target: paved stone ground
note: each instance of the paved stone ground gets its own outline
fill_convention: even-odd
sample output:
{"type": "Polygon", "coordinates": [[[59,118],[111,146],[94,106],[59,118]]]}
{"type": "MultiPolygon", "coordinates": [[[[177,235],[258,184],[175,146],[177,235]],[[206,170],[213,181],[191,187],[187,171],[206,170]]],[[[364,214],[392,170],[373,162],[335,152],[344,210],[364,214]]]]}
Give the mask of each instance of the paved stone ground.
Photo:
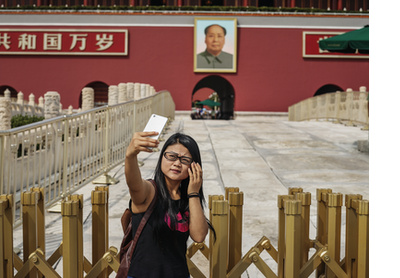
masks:
{"type": "MultiPolygon", "coordinates": [[[[335,192],[346,194],[361,194],[364,199],[369,199],[369,157],[368,153],[358,151],[357,144],[359,140],[368,140],[369,132],[356,127],[322,121],[296,122],[288,122],[287,115],[275,114],[237,116],[236,120],[191,120],[188,113],[181,112],[177,114],[163,138],[167,138],[171,134],[178,131],[191,135],[198,143],[201,150],[204,174],[204,190],[207,195],[224,195],[224,187],[238,187],[244,192],[243,239],[242,249],[244,255],[264,235],[270,239],[274,247],[277,248],[278,230],[278,218],[277,195],[286,195],[289,187],[301,187],[304,191],[312,194],[310,238],[315,238],[316,218],[316,188],[330,188],[335,192]]],[[[110,245],[118,248],[123,236],[120,223],[120,217],[128,204],[129,196],[125,181],[123,165],[119,165],[109,173],[121,181],[110,187],[109,210],[110,214],[110,245]]],[[[91,261],[91,212],[90,193],[96,185],[89,184],[76,193],[84,195],[85,202],[84,209],[84,255],[91,261]]],[[[49,256],[61,242],[61,215],[47,212],[46,224],[47,256],[49,256]]],[[[148,179],[152,176],[159,153],[140,154],[140,159],[145,165],[141,168],[143,177],[148,179]]],[[[204,274],[208,275],[208,264],[201,254],[193,258],[204,274]]],[[[264,277],[253,264],[241,277],[264,277]]],[[[264,251],[261,256],[271,268],[276,271],[276,262],[264,251]]],[[[22,248],[20,231],[16,230],[14,246],[22,248]]],[[[342,241],[344,245],[344,231],[345,213],[342,217],[342,241]]],[[[62,274],[62,261],[57,265],[57,272],[62,274]]]]}

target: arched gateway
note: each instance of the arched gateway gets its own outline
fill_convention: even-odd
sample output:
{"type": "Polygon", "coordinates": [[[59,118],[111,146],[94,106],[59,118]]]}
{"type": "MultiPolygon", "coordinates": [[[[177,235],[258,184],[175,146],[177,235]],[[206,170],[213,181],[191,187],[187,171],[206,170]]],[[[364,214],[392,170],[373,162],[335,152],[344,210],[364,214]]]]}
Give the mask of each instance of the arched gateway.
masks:
{"type": "Polygon", "coordinates": [[[193,90],[192,95],[192,100],[195,93],[199,90],[203,88],[209,88],[217,92],[220,99],[221,104],[220,109],[222,119],[228,119],[233,118],[234,112],[234,106],[235,92],[233,87],[229,81],[222,77],[218,75],[210,75],[200,80],[196,85],[193,90]]]}

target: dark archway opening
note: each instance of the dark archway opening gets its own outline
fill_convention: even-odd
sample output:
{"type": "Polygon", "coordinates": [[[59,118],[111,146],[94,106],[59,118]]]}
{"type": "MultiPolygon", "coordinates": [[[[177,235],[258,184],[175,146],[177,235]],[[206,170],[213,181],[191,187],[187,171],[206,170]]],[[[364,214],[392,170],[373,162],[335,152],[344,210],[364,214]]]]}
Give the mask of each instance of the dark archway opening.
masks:
{"type": "Polygon", "coordinates": [[[272,7],[276,6],[274,4],[274,0],[259,0],[258,3],[258,7],[272,7]]]}
{"type": "MultiPolygon", "coordinates": [[[[108,88],[109,86],[105,83],[100,81],[96,81],[88,84],[83,87],[88,87],[93,88],[94,92],[94,107],[98,107],[102,106],[107,105],[108,101],[108,88]]],[[[79,106],[81,109],[82,105],[82,90],[79,96],[79,106]]]]}
{"type": "Polygon", "coordinates": [[[327,84],[319,88],[314,95],[315,96],[316,96],[328,93],[333,93],[339,91],[343,91],[343,89],[336,85],[331,84],[327,84]]]}
{"type": "Polygon", "coordinates": [[[12,87],[7,85],[2,85],[4,86],[0,86],[0,95],[3,96],[4,96],[4,92],[8,89],[10,91],[10,95],[11,99],[13,99],[15,101],[17,100],[18,94],[17,90],[12,87]]]}
{"type": "Polygon", "coordinates": [[[210,75],[200,80],[196,85],[193,90],[192,95],[192,102],[197,99],[197,95],[195,98],[195,93],[204,88],[208,88],[217,93],[219,97],[220,103],[220,114],[219,118],[228,120],[233,118],[234,114],[234,104],[235,92],[233,87],[229,81],[222,77],[217,75],[210,75]]]}

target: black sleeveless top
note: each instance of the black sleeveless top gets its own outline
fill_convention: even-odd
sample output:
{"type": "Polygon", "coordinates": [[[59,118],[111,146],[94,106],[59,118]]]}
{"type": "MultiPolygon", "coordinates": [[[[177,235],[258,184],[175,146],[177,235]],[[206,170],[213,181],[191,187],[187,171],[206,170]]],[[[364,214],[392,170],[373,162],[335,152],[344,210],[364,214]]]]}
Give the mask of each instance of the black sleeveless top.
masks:
{"type": "MultiPolygon", "coordinates": [[[[189,234],[189,227],[187,222],[183,219],[179,209],[179,204],[180,200],[173,201],[173,209],[176,213],[178,222],[175,229],[171,229],[169,217],[165,217],[166,224],[161,233],[161,238],[159,242],[154,236],[154,229],[155,225],[154,212],[149,218],[138,240],[133,256],[128,275],[137,278],[189,278],[189,273],[186,260],[187,242],[189,234]]],[[[145,212],[137,214],[133,213],[132,220],[132,236],[134,236],[141,220],[145,212]]],[[[188,212],[184,213],[188,216],[188,212]]]]}

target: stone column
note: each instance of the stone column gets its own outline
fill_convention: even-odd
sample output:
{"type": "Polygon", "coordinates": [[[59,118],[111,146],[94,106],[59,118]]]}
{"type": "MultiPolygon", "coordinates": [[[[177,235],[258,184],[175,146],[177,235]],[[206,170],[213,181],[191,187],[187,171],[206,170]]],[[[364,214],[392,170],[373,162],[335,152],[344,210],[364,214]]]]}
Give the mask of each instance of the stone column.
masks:
{"type": "Polygon", "coordinates": [[[42,108],[44,108],[44,99],[41,95],[41,97],[39,97],[38,102],[38,106],[42,108]]]}
{"type": "Polygon", "coordinates": [[[94,108],[94,89],[89,87],[84,87],[82,90],[82,111],[86,111],[94,108]]]}
{"type": "Polygon", "coordinates": [[[156,94],[156,90],[155,90],[154,86],[150,86],[150,95],[155,95],[156,94]]]}
{"type": "Polygon", "coordinates": [[[134,99],[134,83],[132,82],[128,82],[127,85],[127,100],[130,101],[134,99]]]}
{"type": "Polygon", "coordinates": [[[31,106],[35,106],[35,96],[32,92],[29,96],[29,100],[28,104],[31,106]]]}
{"type": "Polygon", "coordinates": [[[146,96],[146,84],[140,84],[140,96],[141,98],[145,98],[146,96]]]}
{"type": "Polygon", "coordinates": [[[23,105],[24,103],[24,94],[21,92],[20,91],[17,95],[17,104],[23,105]]]}
{"type": "Polygon", "coordinates": [[[11,91],[8,89],[7,88],[4,92],[4,97],[11,100],[11,91]]]}
{"type": "Polygon", "coordinates": [[[119,83],[118,86],[118,103],[122,103],[127,102],[127,84],[125,83],[119,83]]]}
{"type": "Polygon", "coordinates": [[[49,119],[60,115],[60,96],[58,92],[52,91],[48,91],[44,96],[44,113],[45,119],[49,119]]]}
{"type": "Polygon", "coordinates": [[[140,83],[135,83],[134,86],[134,100],[136,100],[140,99],[141,96],[140,91],[140,83]]]}
{"type": "Polygon", "coordinates": [[[115,85],[111,85],[110,87],[109,85],[108,96],[108,103],[109,105],[113,105],[118,104],[118,87],[115,85]]]}
{"type": "Polygon", "coordinates": [[[12,107],[11,109],[11,100],[5,97],[0,97],[0,130],[6,130],[11,129],[12,107]]]}

